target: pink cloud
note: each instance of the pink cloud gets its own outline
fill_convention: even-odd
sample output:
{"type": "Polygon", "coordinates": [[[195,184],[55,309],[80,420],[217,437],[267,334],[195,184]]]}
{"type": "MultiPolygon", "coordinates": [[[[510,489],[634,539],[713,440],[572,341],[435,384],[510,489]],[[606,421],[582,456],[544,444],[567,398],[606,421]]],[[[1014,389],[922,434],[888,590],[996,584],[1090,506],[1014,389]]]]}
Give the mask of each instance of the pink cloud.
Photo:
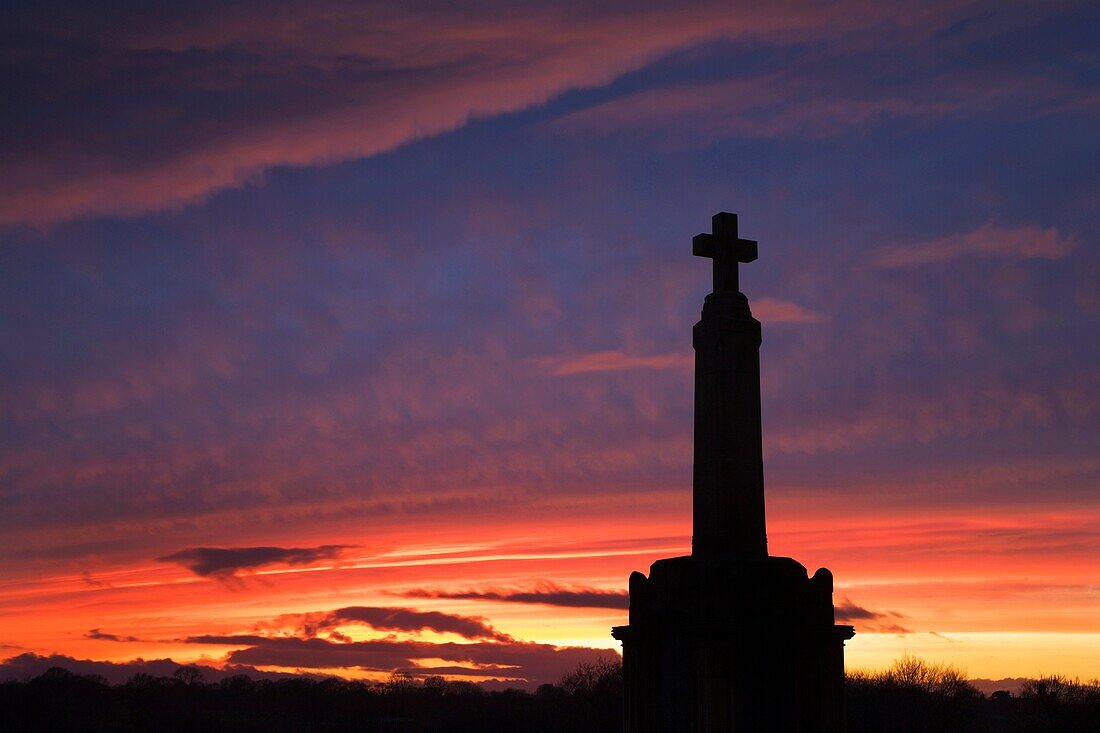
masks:
{"type": "Polygon", "coordinates": [[[754,316],[764,324],[799,324],[812,323],[822,320],[822,316],[818,313],[792,302],[768,297],[751,300],[751,309],[754,316]]]}
{"type": "Polygon", "coordinates": [[[965,257],[995,257],[1017,259],[1059,259],[1066,256],[1077,247],[1076,237],[1062,235],[1056,227],[1042,228],[1032,225],[1009,228],[988,223],[976,229],[961,235],[957,234],[912,244],[897,244],[886,246],[879,250],[874,260],[875,266],[883,268],[900,268],[947,262],[965,257]]]}
{"type": "MultiPolygon", "coordinates": [[[[804,61],[793,61],[780,70],[696,84],[641,89],[567,114],[547,124],[548,129],[565,134],[592,133],[607,135],[635,134],[668,148],[700,147],[729,137],[822,139],[893,120],[929,121],[997,110],[997,114],[1028,118],[1055,109],[1097,112],[1096,95],[1071,82],[1036,77],[1023,71],[975,71],[932,76],[909,84],[902,92],[892,83],[882,84],[876,69],[833,75],[823,84],[819,55],[804,61]]],[[[863,49],[875,42],[861,35],[863,49]]]]}
{"type": "Polygon", "coordinates": [[[570,376],[578,374],[639,369],[690,369],[694,362],[692,353],[681,354],[677,353],[650,355],[629,355],[618,351],[608,350],[566,357],[539,359],[544,369],[552,376],[570,376]]]}
{"type": "Polygon", "coordinates": [[[567,115],[549,124],[550,129],[566,133],[593,132],[608,134],[632,131],[651,135],[670,147],[705,145],[715,140],[736,136],[759,138],[805,137],[814,138],[826,137],[887,118],[940,116],[958,106],[942,101],[884,97],[863,100],[852,96],[824,97],[812,87],[809,77],[788,73],[727,80],[695,86],[646,90],[567,115]]]}
{"type": "Polygon", "coordinates": [[[774,428],[765,435],[765,449],[777,453],[817,453],[895,443],[922,443],[946,436],[962,437],[1028,426],[1041,427],[1067,423],[1084,423],[1100,410],[1100,401],[1092,395],[1090,376],[1082,374],[1066,380],[1057,390],[1021,387],[990,378],[978,383],[962,380],[938,387],[935,393],[875,393],[839,412],[833,408],[812,411],[807,404],[783,403],[783,412],[772,417],[774,428]]]}
{"type": "Polygon", "coordinates": [[[748,38],[784,41],[846,37],[855,29],[875,28],[874,41],[929,33],[951,24],[960,11],[948,8],[907,16],[884,4],[851,0],[824,6],[819,4],[731,6],[723,2],[574,9],[543,4],[501,12],[492,5],[462,13],[446,9],[284,3],[244,8],[212,8],[154,22],[149,15],[134,23],[106,13],[73,22],[62,32],[51,17],[39,21],[43,34],[55,33],[59,43],[73,42],[72,27],[82,28],[63,75],[53,70],[54,56],[27,56],[25,72],[43,76],[49,95],[32,93],[22,104],[61,122],[33,138],[39,143],[6,151],[0,224],[42,224],[96,213],[130,215],[199,201],[217,190],[257,183],[272,166],[312,166],[372,155],[467,125],[469,121],[541,104],[568,90],[602,85],[671,51],[718,38],[748,38]],[[96,107],[81,110],[62,106],[78,93],[95,96],[96,107]]]}

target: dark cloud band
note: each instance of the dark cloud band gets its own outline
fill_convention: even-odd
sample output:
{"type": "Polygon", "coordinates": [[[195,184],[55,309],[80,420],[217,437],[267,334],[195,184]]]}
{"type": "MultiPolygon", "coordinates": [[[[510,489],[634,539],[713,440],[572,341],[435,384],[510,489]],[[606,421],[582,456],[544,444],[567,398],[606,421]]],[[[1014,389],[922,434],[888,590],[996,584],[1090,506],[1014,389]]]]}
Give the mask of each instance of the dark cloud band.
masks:
{"type": "Polygon", "coordinates": [[[467,600],[485,600],[517,603],[538,604],[577,608],[601,608],[623,610],[629,608],[629,596],[626,591],[614,590],[606,590],[584,587],[562,587],[549,583],[540,583],[530,589],[495,589],[452,591],[417,589],[402,593],[401,597],[412,598],[467,600]]]}
{"type": "Polygon", "coordinates": [[[408,640],[382,639],[354,642],[335,642],[319,638],[269,637],[254,635],[205,635],[189,637],[183,640],[190,644],[244,647],[228,653],[226,660],[234,665],[270,666],[297,669],[356,669],[381,672],[417,668],[416,660],[443,660],[484,673],[495,672],[496,676],[525,681],[530,685],[556,681],[582,663],[593,663],[615,653],[611,650],[582,647],[557,647],[546,644],[513,641],[509,642],[437,643],[408,640]]]}
{"type": "Polygon", "coordinates": [[[323,545],[310,548],[284,548],[271,546],[228,548],[197,547],[186,549],[157,558],[159,562],[176,563],[184,566],[197,575],[207,577],[229,577],[241,570],[249,570],[271,565],[283,564],[290,565],[305,565],[321,560],[335,558],[352,546],[346,545],[323,545]]]}
{"type": "Polygon", "coordinates": [[[501,641],[512,641],[511,637],[496,630],[483,618],[451,614],[434,611],[422,611],[406,608],[351,606],[328,612],[283,616],[276,620],[277,624],[297,623],[299,634],[310,639],[322,631],[333,630],[346,625],[364,625],[378,630],[414,632],[428,630],[440,633],[451,633],[470,639],[491,639],[501,641]]]}

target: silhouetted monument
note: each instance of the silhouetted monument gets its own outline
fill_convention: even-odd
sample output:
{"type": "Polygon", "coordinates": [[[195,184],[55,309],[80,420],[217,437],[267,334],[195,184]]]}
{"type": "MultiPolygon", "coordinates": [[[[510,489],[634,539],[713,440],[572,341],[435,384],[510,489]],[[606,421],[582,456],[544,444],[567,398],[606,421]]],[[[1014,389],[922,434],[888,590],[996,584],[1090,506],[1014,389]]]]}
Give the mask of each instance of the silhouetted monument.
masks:
{"type": "Polygon", "coordinates": [[[822,733],[843,730],[843,644],[855,634],[851,626],[835,625],[831,572],[823,567],[810,578],[805,567],[792,559],[767,555],[762,458],[759,353],[762,325],[752,317],[746,296],[739,291],[738,265],[757,259],[757,242],[738,238],[736,215],[722,212],[712,218],[712,233],[693,238],[693,254],[713,259],[713,292],[705,297],[701,320],[693,327],[693,344],[696,353],[692,555],[655,561],[648,577],[637,571],[630,575],[629,625],[613,628],[613,636],[623,642],[626,732],[799,731],[822,733]]]}

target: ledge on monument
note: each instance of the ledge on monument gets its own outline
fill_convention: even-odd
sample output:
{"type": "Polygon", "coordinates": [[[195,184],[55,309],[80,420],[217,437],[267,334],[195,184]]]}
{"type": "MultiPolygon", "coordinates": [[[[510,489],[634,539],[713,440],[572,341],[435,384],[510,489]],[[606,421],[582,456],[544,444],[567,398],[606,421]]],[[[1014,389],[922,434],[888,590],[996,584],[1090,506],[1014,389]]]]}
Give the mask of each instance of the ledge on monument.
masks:
{"type": "Polygon", "coordinates": [[[630,576],[630,623],[655,622],[719,624],[732,624],[740,626],[773,626],[832,627],[835,621],[832,600],[833,580],[830,570],[821,567],[811,578],[804,566],[789,557],[751,557],[715,554],[702,556],[691,555],[659,560],[651,566],[649,578],[637,571],[630,576]]]}

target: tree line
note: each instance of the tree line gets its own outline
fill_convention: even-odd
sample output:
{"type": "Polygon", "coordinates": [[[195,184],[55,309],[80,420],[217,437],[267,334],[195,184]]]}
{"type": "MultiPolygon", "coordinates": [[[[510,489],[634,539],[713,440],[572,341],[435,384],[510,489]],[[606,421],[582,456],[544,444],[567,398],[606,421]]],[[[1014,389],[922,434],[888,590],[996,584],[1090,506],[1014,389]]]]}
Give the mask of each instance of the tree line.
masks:
{"type": "MultiPolygon", "coordinates": [[[[382,683],[327,679],[254,679],[241,675],[208,684],[197,667],[181,667],[169,678],[137,673],[124,684],[112,686],[96,675],[78,675],[57,666],[32,679],[0,683],[0,716],[11,731],[308,731],[380,733],[550,732],[605,733],[622,730],[622,669],[617,657],[581,666],[555,684],[544,684],[533,692],[513,690],[488,691],[476,684],[433,677],[418,680],[399,674],[382,683]]],[[[1100,731],[1100,683],[1073,681],[1057,676],[1026,681],[1017,694],[1001,693],[985,696],[954,669],[907,656],[882,673],[849,673],[845,691],[849,733],[914,733],[988,731],[1010,733],[1100,731]]]]}

